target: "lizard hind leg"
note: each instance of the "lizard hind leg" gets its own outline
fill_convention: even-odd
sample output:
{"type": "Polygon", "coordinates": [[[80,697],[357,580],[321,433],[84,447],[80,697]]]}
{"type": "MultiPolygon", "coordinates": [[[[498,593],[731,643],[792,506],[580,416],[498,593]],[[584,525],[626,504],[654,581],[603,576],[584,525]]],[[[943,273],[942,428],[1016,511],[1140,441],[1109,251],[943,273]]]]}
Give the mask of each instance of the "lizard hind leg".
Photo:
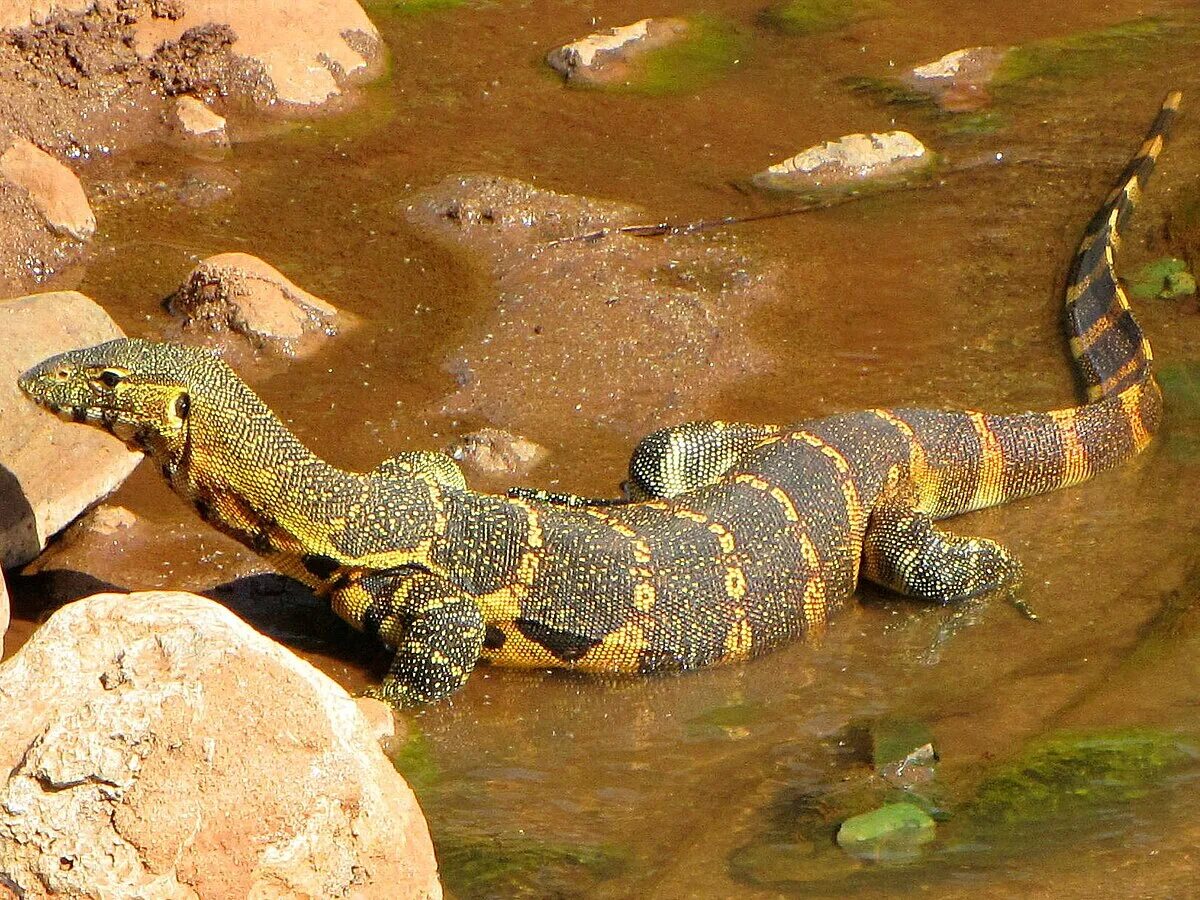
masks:
{"type": "Polygon", "coordinates": [[[377,633],[384,643],[395,650],[390,668],[380,685],[365,692],[396,707],[432,702],[444,698],[464,685],[479,659],[485,634],[485,622],[477,601],[446,578],[424,571],[406,572],[373,573],[347,589],[363,592],[369,598],[359,620],[365,631],[377,633]]]}
{"type": "Polygon", "coordinates": [[[1016,584],[1021,574],[1020,564],[1005,547],[989,539],[957,536],[937,529],[930,515],[903,501],[885,500],[872,512],[864,539],[862,574],[870,580],[907,596],[943,603],[949,603],[983,595],[1016,584]]]}

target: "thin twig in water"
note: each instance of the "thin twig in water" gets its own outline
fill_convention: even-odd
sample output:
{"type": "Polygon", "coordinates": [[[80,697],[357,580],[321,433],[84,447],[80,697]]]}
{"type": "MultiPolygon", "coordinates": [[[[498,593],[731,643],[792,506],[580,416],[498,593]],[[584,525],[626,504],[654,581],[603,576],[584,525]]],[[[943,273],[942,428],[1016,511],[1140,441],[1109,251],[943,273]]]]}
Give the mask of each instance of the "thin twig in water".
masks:
{"type": "Polygon", "coordinates": [[[936,178],[911,182],[883,191],[850,191],[807,201],[789,208],[762,213],[703,219],[681,224],[666,222],[603,227],[592,231],[549,241],[545,246],[552,247],[573,242],[592,242],[617,234],[645,237],[685,235],[728,226],[787,217],[836,206],[889,192],[922,190],[942,185],[947,177],[988,165],[1025,160],[1011,160],[1001,153],[988,153],[950,168],[939,171],[936,178]]]}

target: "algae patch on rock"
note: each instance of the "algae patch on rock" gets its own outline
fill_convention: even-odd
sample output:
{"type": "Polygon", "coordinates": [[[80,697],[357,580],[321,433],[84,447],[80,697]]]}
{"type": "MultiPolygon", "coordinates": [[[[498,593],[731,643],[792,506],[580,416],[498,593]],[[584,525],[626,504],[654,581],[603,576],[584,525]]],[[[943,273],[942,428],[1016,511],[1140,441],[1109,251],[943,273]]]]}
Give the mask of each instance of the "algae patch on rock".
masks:
{"type": "Polygon", "coordinates": [[[847,819],[838,830],[836,839],[839,846],[856,856],[886,861],[911,859],[916,855],[920,846],[933,840],[935,836],[936,824],[931,816],[914,803],[900,802],[889,804],[847,819]]]}
{"type": "Polygon", "coordinates": [[[1157,372],[1157,379],[1161,385],[1166,403],[1171,412],[1163,437],[1164,448],[1176,460],[1191,463],[1200,462],[1200,360],[1191,360],[1166,365],[1157,372]]]}
{"type": "Polygon", "coordinates": [[[1111,26],[1058,39],[1042,40],[1014,48],[1007,54],[996,73],[993,83],[998,87],[1037,79],[1052,81],[1090,76],[1104,72],[1121,62],[1134,66],[1151,55],[1159,42],[1179,30],[1180,26],[1165,19],[1140,18],[1111,26]]]}
{"type": "Polygon", "coordinates": [[[688,19],[689,29],[687,36],[683,41],[651,51],[645,59],[642,76],[635,88],[648,93],[665,93],[695,89],[718,77],[738,62],[740,55],[745,49],[741,37],[729,24],[714,18],[701,16],[688,19]]]}
{"type": "Polygon", "coordinates": [[[1058,817],[1094,813],[1106,806],[1127,803],[1161,788],[1167,776],[1197,758],[1196,749],[1176,734],[1146,729],[1129,730],[1076,735],[1066,734],[1052,736],[1027,748],[1020,757],[986,777],[964,812],[978,827],[1027,825],[1058,817]]]}
{"type": "Polygon", "coordinates": [[[709,16],[643,19],[629,25],[590,35],[551,51],[547,56],[547,63],[566,78],[570,84],[584,87],[649,94],[664,94],[695,89],[717,77],[737,61],[743,42],[730,24],[709,16]]]}

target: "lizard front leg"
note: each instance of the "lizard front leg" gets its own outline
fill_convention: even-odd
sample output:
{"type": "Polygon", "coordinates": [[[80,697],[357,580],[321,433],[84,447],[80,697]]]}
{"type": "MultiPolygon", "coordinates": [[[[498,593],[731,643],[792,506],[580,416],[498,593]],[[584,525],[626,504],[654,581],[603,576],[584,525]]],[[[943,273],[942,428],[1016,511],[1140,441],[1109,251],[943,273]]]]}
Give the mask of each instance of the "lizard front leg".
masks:
{"type": "Polygon", "coordinates": [[[466,681],[478,661],[485,634],[485,621],[475,598],[444,577],[419,569],[401,569],[366,575],[332,591],[331,598],[335,610],[365,631],[377,634],[384,643],[395,651],[391,667],[379,686],[366,693],[397,707],[440,700],[459,689],[466,681]]]}
{"type": "Polygon", "coordinates": [[[782,426],[712,421],[696,421],[655,431],[641,440],[632,453],[629,465],[629,478],[623,484],[627,499],[592,498],[525,488],[513,488],[508,491],[509,497],[576,507],[603,507],[656,498],[671,498],[714,482],[727,472],[741,456],[782,431],[782,426]]]}

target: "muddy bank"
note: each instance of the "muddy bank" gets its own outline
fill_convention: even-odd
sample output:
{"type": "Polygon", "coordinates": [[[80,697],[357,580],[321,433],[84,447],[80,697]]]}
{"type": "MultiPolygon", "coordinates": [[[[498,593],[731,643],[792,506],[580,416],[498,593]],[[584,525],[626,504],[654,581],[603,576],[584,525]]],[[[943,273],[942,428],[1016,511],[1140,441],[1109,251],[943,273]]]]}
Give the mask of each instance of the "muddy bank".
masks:
{"type": "MultiPolygon", "coordinates": [[[[355,0],[292,3],[250,2],[231,5],[201,0],[93,0],[43,5],[7,0],[0,7],[0,150],[31,145],[76,170],[91,159],[149,142],[182,138],[175,98],[184,96],[216,106],[237,119],[253,118],[255,110],[305,111],[339,97],[347,85],[378,73],[383,49],[378,33],[355,0]]],[[[4,172],[0,182],[0,293],[16,294],[63,271],[82,254],[91,230],[63,228],[45,218],[45,203],[23,181],[4,172]]]]}

